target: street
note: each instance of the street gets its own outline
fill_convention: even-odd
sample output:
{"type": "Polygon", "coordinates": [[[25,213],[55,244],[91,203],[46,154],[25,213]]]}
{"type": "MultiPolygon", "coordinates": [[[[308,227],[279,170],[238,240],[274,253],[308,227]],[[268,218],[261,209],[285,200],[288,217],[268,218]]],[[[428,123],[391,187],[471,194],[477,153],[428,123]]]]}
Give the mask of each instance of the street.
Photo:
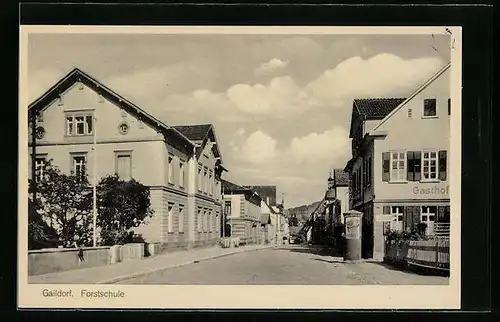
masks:
{"type": "Polygon", "coordinates": [[[343,263],[341,257],[333,256],[323,250],[296,245],[288,245],[283,247],[247,252],[218,258],[175,268],[170,268],[137,278],[122,281],[118,284],[206,284],[210,285],[235,284],[247,284],[262,285],[266,284],[313,285],[374,285],[378,284],[387,285],[448,285],[449,281],[448,277],[423,275],[399,270],[382,263],[375,262],[343,263]]]}

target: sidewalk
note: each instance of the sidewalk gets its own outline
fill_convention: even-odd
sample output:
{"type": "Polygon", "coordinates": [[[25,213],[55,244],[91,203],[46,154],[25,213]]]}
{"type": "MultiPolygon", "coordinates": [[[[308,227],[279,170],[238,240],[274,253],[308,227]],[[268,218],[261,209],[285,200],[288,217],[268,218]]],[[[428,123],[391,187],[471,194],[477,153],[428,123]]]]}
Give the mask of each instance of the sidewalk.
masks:
{"type": "Polygon", "coordinates": [[[180,251],[158,255],[153,257],[101,266],[33,276],[28,277],[28,283],[33,284],[111,284],[135,277],[141,276],[165,269],[182,266],[198,262],[239,253],[276,247],[275,245],[251,245],[234,248],[222,248],[218,247],[180,251]]]}

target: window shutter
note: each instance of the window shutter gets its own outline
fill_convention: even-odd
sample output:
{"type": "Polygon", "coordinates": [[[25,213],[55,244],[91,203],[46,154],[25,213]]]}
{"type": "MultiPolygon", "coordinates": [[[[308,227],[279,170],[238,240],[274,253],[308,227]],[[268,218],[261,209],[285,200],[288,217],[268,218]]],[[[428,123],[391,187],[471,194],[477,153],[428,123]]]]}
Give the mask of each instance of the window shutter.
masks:
{"type": "Polygon", "coordinates": [[[406,232],[407,231],[411,230],[412,223],[411,225],[412,217],[412,206],[404,206],[403,219],[403,228],[406,232]]]}
{"type": "Polygon", "coordinates": [[[383,214],[389,214],[391,213],[390,208],[391,210],[390,206],[383,206],[383,214]]]}
{"type": "Polygon", "coordinates": [[[382,180],[385,181],[389,181],[390,179],[390,153],[388,152],[383,152],[382,155],[382,180]]]}
{"type": "Polygon", "coordinates": [[[445,181],[447,178],[447,151],[445,150],[441,150],[443,151],[439,151],[439,179],[443,181],[445,181]]]}
{"type": "Polygon", "coordinates": [[[414,181],[420,181],[421,179],[421,152],[419,151],[415,151],[414,154],[414,168],[413,166],[414,172],[414,181]]]}
{"type": "Polygon", "coordinates": [[[412,228],[416,228],[416,224],[417,226],[420,222],[420,217],[421,211],[419,206],[414,206],[413,209],[413,224],[412,228]]]}
{"type": "Polygon", "coordinates": [[[445,206],[438,206],[438,211],[437,222],[444,222],[445,216],[445,206]]]}
{"type": "Polygon", "coordinates": [[[449,97],[448,102],[448,115],[451,115],[451,100],[449,97]]]}
{"type": "Polygon", "coordinates": [[[408,181],[415,181],[414,170],[414,152],[412,151],[408,151],[407,154],[407,177],[408,181]]]}

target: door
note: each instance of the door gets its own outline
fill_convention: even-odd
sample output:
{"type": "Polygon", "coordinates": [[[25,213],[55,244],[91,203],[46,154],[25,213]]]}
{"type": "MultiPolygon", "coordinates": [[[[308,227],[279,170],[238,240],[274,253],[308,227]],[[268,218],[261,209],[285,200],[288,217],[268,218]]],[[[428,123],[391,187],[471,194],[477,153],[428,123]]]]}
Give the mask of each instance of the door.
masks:
{"type": "Polygon", "coordinates": [[[366,259],[374,257],[373,256],[373,204],[369,203],[364,206],[361,210],[363,213],[362,222],[363,220],[362,227],[362,257],[366,259]]]}

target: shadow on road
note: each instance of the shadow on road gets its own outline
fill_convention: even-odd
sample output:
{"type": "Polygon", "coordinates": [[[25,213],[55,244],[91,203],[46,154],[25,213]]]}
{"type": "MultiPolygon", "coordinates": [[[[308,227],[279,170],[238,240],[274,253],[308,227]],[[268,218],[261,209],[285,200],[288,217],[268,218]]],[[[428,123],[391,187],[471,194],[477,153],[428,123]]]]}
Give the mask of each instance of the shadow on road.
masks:
{"type": "Polygon", "coordinates": [[[379,265],[389,270],[398,271],[410,274],[415,274],[425,276],[438,276],[449,277],[449,272],[445,270],[436,269],[416,266],[397,265],[381,262],[369,262],[371,263],[379,265]]]}
{"type": "Polygon", "coordinates": [[[289,245],[291,246],[285,246],[278,249],[282,251],[287,251],[299,253],[305,253],[317,255],[321,256],[336,257],[343,257],[343,254],[337,249],[327,247],[319,246],[294,245],[293,246],[289,245]]]}

